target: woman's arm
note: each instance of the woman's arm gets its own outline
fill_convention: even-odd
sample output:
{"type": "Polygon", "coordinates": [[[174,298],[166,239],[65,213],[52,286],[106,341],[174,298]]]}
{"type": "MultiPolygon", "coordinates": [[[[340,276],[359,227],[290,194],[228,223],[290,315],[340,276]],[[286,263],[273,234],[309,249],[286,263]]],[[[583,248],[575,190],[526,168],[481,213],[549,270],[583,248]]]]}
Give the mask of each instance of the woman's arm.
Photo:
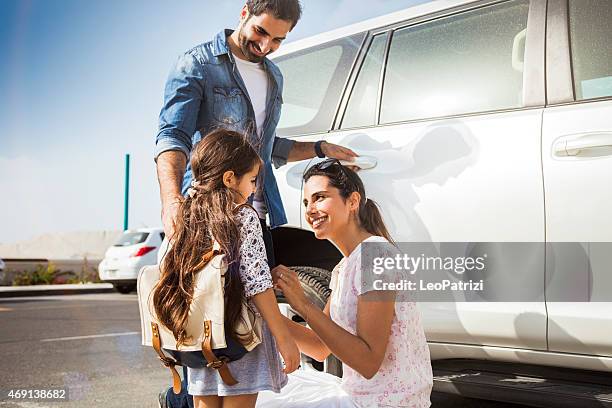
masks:
{"type": "Polygon", "coordinates": [[[368,379],[372,378],[378,371],[384,358],[391,331],[391,327],[394,315],[394,301],[380,301],[380,294],[369,292],[358,297],[356,336],[341,327],[310,303],[304,305],[304,313],[307,317],[307,322],[329,349],[336,357],[368,379]]]}
{"type": "Polygon", "coordinates": [[[385,356],[386,349],[391,332],[391,327],[394,316],[395,300],[395,292],[369,292],[359,296],[357,308],[357,328],[355,336],[332,321],[330,317],[310,303],[305,296],[301,287],[296,273],[287,268],[283,268],[277,284],[296,311],[304,318],[320,339],[335,356],[368,379],[373,377],[379,369],[385,356]]]}
{"type": "MultiPolygon", "coordinates": [[[[284,321],[301,352],[311,357],[320,362],[325,360],[329,355],[331,353],[329,348],[325,344],[313,330],[288,318],[283,316],[284,321]]],[[[323,312],[329,318],[329,313],[330,301],[328,301],[323,312]]]]}

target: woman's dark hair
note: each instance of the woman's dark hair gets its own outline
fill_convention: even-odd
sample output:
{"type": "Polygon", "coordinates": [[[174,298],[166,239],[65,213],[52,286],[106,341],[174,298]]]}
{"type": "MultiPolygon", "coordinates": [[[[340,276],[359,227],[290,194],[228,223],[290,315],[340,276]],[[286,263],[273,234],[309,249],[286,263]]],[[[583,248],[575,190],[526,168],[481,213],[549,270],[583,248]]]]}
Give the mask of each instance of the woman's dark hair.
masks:
{"type": "Polygon", "coordinates": [[[250,15],[257,16],[261,15],[263,13],[268,13],[278,19],[291,22],[292,24],[291,29],[293,29],[301,17],[302,10],[299,0],[247,0],[246,4],[250,15]]]}
{"type": "Polygon", "coordinates": [[[360,197],[358,216],[360,225],[369,233],[386,238],[390,242],[394,242],[384,222],[377,204],[371,199],[366,196],[363,182],[356,172],[345,166],[335,159],[328,159],[309,168],[303,176],[304,183],[314,176],[323,176],[327,177],[329,181],[329,185],[338,189],[342,198],[346,201],[353,192],[359,193],[360,197]]]}
{"type": "Polygon", "coordinates": [[[188,195],[179,202],[178,214],[174,224],[174,235],[169,237],[171,244],[162,261],[160,280],[153,291],[153,302],[156,313],[162,324],[172,331],[178,345],[183,344],[186,339],[186,325],[190,306],[193,296],[195,274],[201,270],[211,258],[210,254],[213,248],[213,237],[220,245],[227,267],[225,278],[225,323],[226,333],[240,341],[234,330],[241,316],[242,305],[245,300],[244,289],[239,274],[239,253],[240,243],[239,226],[235,217],[235,192],[223,184],[223,174],[232,170],[238,179],[262,162],[260,157],[242,134],[224,129],[217,129],[206,135],[194,148],[190,161],[194,183],[192,183],[193,195],[188,195]]]}

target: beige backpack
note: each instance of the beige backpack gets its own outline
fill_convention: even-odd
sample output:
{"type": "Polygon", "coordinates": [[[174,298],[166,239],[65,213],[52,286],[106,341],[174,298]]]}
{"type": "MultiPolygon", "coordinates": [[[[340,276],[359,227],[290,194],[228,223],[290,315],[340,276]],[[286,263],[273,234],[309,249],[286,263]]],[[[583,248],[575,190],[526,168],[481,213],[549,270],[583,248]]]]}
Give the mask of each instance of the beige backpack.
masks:
{"type": "Polygon", "coordinates": [[[239,335],[252,333],[252,341],[247,344],[240,343],[225,334],[224,321],[225,302],[224,295],[224,285],[227,268],[223,255],[218,251],[219,247],[216,242],[212,252],[206,255],[208,261],[203,269],[195,275],[193,298],[191,303],[186,327],[187,341],[178,348],[173,333],[159,322],[153,306],[153,291],[160,279],[160,265],[145,266],[140,270],[137,283],[143,345],[153,347],[164,365],[170,369],[173,377],[173,391],[178,394],[181,389],[181,381],[174,365],[196,368],[209,367],[218,370],[223,381],[230,386],[238,383],[230,373],[227,362],[238,360],[261,343],[262,317],[245,302],[242,309],[242,319],[236,331],[239,335]],[[164,351],[171,355],[166,357],[164,351]]]}

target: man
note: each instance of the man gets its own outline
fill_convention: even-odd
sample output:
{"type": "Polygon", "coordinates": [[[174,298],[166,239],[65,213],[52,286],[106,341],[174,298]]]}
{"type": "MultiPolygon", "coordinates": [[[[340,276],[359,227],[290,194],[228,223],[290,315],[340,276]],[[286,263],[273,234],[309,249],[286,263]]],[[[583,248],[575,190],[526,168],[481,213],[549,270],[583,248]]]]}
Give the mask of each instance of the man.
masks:
{"type": "MultiPolygon", "coordinates": [[[[272,169],[272,161],[277,168],[289,161],[305,160],[316,156],[352,160],[356,155],[351,149],[325,142],[296,142],[276,137],[275,132],[280,115],[283,78],[278,68],[266,57],[277,49],[299,20],[301,13],[300,0],[249,0],[241,10],[239,27],[235,30],[223,30],[213,40],[195,47],[181,56],[166,83],[164,104],[160,114],[160,128],[156,141],[156,160],[162,207],[162,223],[167,237],[172,237],[174,220],[180,199],[185,193],[191,182],[191,172],[188,164],[192,146],[214,128],[225,127],[245,133],[253,145],[257,148],[264,163],[258,177],[257,188],[252,201],[261,221],[270,267],[275,265],[270,231],[265,220],[269,217],[271,227],[277,227],[287,222],[281,199],[272,169]]],[[[186,382],[179,397],[170,390],[160,394],[160,407],[193,407],[193,401],[186,393],[186,382]]]]}

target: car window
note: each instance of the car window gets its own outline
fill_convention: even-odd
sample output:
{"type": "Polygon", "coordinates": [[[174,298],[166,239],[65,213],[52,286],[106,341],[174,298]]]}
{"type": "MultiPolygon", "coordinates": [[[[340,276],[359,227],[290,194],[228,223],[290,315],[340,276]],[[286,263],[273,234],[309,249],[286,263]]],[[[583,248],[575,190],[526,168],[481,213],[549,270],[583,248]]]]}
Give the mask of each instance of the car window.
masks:
{"type": "Polygon", "coordinates": [[[162,241],[163,241],[165,237],[165,233],[164,232],[160,232],[160,237],[162,241]]]}
{"type": "Polygon", "coordinates": [[[513,108],[522,106],[522,98],[524,42],[529,4],[526,0],[507,2],[470,11],[397,30],[393,35],[388,58],[381,105],[381,122],[385,123],[474,112],[513,108]]]}
{"type": "Polygon", "coordinates": [[[284,80],[283,101],[281,116],[277,129],[277,133],[282,136],[324,132],[329,130],[344,86],[360,46],[365,34],[359,34],[286,55],[274,60],[282,72],[284,80]]]}
{"type": "Polygon", "coordinates": [[[612,1],[606,0],[569,0],[570,41],[575,94],[578,100],[612,96],[612,26],[609,21],[612,16],[612,1]]]}
{"type": "Polygon", "coordinates": [[[381,73],[387,38],[387,34],[382,34],[374,37],[369,48],[352,91],[342,123],[341,128],[347,128],[365,126],[376,124],[376,109],[381,73]]]}
{"type": "Polygon", "coordinates": [[[139,244],[145,242],[149,234],[145,232],[125,232],[113,246],[127,246],[139,244]]]}

